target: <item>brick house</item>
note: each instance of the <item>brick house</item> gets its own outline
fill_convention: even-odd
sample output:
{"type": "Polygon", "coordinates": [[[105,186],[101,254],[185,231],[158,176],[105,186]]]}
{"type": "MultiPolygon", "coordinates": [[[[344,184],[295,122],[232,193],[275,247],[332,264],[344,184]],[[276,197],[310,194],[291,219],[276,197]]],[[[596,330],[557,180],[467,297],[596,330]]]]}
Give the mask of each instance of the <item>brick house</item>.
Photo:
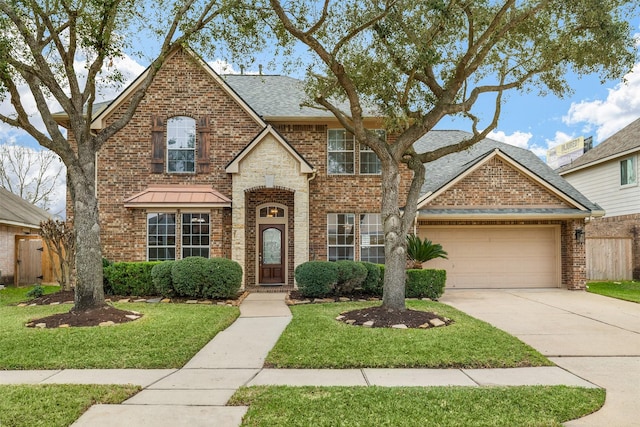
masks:
{"type": "MultiPolygon", "coordinates": [[[[104,146],[96,161],[104,256],[114,261],[177,259],[192,255],[229,257],[240,263],[244,271],[244,286],[281,285],[292,286],[295,266],[312,259],[384,261],[383,231],[380,216],[380,163],[372,151],[357,145],[328,112],[300,106],[305,94],[299,80],[281,76],[247,75],[218,76],[205,62],[187,50],[178,49],[168,58],[129,124],[104,146]]],[[[584,245],[579,238],[586,218],[599,214],[599,209],[529,152],[487,139],[471,149],[429,164],[415,230],[443,244],[451,256],[445,264],[432,261],[429,265],[447,267],[450,287],[564,286],[572,290],[585,287],[584,245]],[[474,259],[463,248],[478,248],[486,257],[474,259]],[[523,262],[530,268],[512,268],[523,262]]],[[[97,114],[91,125],[98,129],[116,119],[124,110],[124,102],[135,87],[136,82],[97,114]]],[[[432,132],[417,143],[424,147],[459,142],[465,132],[432,132]]],[[[370,113],[366,126],[382,131],[382,119],[370,113]]],[[[405,189],[409,184],[409,171],[402,176],[405,189]]]]}
{"type": "Polygon", "coordinates": [[[605,216],[589,222],[586,227],[588,252],[587,259],[590,279],[601,280],[640,279],[640,188],[638,178],[638,163],[640,152],[640,119],[637,119],[571,163],[559,169],[558,173],[590,199],[599,204],[606,212],[605,216]]]}

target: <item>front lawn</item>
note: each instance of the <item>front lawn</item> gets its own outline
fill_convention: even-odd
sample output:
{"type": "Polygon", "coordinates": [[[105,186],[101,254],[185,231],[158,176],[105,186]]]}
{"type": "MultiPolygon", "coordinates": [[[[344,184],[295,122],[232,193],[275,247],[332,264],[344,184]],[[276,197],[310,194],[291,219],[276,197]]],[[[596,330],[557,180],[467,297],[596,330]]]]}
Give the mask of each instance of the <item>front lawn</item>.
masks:
{"type": "Polygon", "coordinates": [[[23,289],[8,288],[0,291],[3,301],[0,307],[0,340],[2,347],[0,354],[0,369],[131,368],[180,368],[219,332],[228,327],[239,316],[239,309],[235,307],[204,305],[128,303],[114,305],[120,308],[140,312],[145,315],[137,321],[107,327],[43,329],[29,328],[23,326],[31,320],[70,310],[71,305],[22,307],[3,305],[18,300],[16,293],[28,291],[23,289]]]}
{"type": "Polygon", "coordinates": [[[561,426],[563,422],[582,417],[599,409],[604,404],[605,390],[560,386],[495,387],[482,388],[466,387],[394,388],[372,387],[307,387],[261,386],[239,389],[232,398],[229,405],[248,405],[249,409],[243,420],[242,426],[315,426],[395,426],[561,426]]]}
{"type": "Polygon", "coordinates": [[[65,427],[70,425],[82,415],[91,405],[99,403],[106,404],[118,404],[137,393],[141,388],[130,385],[125,386],[109,385],[0,385],[0,426],[13,427],[65,427]]]}
{"type": "Polygon", "coordinates": [[[640,282],[628,281],[621,281],[619,282],[592,282],[587,284],[587,291],[605,296],[633,302],[640,303],[640,282]]]}
{"type": "Polygon", "coordinates": [[[552,365],[546,358],[529,346],[508,334],[486,323],[471,317],[447,305],[435,302],[417,301],[407,301],[407,306],[414,309],[432,311],[456,321],[453,325],[423,330],[415,329],[366,328],[353,326],[334,320],[342,312],[372,306],[372,303],[335,303],[291,306],[294,317],[265,361],[268,366],[279,368],[394,368],[496,368],[552,365]]]}

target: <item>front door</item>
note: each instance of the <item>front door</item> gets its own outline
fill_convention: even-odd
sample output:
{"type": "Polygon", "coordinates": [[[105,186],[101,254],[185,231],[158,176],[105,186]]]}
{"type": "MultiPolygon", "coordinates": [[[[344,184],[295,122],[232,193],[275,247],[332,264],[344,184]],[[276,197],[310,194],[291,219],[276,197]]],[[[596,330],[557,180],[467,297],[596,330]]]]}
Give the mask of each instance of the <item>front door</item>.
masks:
{"type": "Polygon", "coordinates": [[[285,229],[283,224],[261,224],[259,227],[259,284],[276,284],[284,283],[284,273],[285,269],[284,252],[284,239],[285,229]]]}

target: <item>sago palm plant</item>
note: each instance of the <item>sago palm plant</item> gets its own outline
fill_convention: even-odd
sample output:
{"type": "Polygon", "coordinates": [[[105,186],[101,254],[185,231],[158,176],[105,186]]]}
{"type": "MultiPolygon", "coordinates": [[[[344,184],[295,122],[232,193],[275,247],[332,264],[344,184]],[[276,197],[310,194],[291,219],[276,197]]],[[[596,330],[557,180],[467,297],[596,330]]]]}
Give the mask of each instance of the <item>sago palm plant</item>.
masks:
{"type": "Polygon", "coordinates": [[[422,241],[419,236],[411,234],[407,236],[407,258],[413,262],[413,268],[420,269],[422,268],[422,263],[437,258],[441,258],[448,259],[448,253],[444,251],[442,245],[433,243],[425,237],[422,241]]]}

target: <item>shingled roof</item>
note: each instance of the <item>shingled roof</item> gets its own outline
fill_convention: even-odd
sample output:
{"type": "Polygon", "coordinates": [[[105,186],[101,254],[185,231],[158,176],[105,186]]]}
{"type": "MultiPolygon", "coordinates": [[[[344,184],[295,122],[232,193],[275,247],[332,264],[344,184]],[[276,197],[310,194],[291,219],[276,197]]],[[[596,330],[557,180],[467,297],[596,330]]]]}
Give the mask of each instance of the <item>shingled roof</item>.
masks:
{"type": "MultiPolygon", "coordinates": [[[[480,161],[487,155],[497,149],[502,152],[559,191],[582,206],[591,211],[602,211],[600,207],[589,200],[554,171],[532,152],[528,150],[486,138],[466,150],[448,155],[426,164],[427,168],[425,182],[421,190],[421,196],[433,193],[449,183],[465,171],[480,161]]],[[[471,134],[467,132],[454,130],[435,130],[426,134],[415,143],[416,151],[421,152],[430,151],[440,147],[456,144],[465,139],[469,138],[471,134]]]]}
{"type": "Polygon", "coordinates": [[[39,223],[53,217],[48,212],[28,202],[20,197],[1,187],[0,188],[0,224],[4,224],[21,227],[39,228],[39,223]]]}
{"type": "MultiPolygon", "coordinates": [[[[288,76],[274,75],[246,75],[230,74],[221,76],[237,94],[261,116],[266,119],[292,118],[305,119],[334,118],[333,114],[324,110],[301,106],[308,98],[305,93],[303,81],[288,76]]],[[[364,117],[376,117],[374,108],[369,108],[365,106],[364,117]]],[[[345,103],[337,103],[338,108],[349,113],[349,105],[345,103]]]]}
{"type": "Polygon", "coordinates": [[[558,169],[558,173],[562,175],[569,173],[575,170],[584,168],[594,164],[626,155],[636,151],[640,150],[640,117],[610,137],[569,164],[558,169]]]}

